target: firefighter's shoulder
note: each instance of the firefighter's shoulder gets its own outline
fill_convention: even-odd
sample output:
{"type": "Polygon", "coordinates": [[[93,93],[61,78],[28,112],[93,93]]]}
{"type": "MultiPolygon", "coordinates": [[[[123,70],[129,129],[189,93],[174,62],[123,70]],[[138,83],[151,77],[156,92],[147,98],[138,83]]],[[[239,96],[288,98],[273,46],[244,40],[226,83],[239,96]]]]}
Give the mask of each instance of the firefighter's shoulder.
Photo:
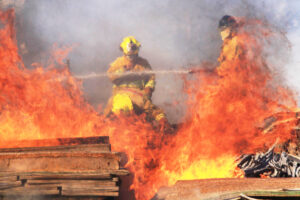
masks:
{"type": "Polygon", "coordinates": [[[114,67],[123,66],[126,60],[125,60],[124,56],[119,56],[121,57],[117,57],[114,61],[110,63],[110,67],[114,67]]]}
{"type": "Polygon", "coordinates": [[[151,67],[147,59],[140,57],[139,56],[137,60],[137,64],[138,64],[147,68],[151,68],[151,67]]]}

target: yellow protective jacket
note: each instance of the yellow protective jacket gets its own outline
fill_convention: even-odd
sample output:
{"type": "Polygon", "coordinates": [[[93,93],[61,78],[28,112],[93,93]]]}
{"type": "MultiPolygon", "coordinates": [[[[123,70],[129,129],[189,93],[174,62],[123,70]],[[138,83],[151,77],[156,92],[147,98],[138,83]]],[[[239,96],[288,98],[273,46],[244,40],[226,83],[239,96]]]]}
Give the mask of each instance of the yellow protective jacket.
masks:
{"type": "Polygon", "coordinates": [[[223,44],[222,47],[221,53],[218,59],[220,65],[217,69],[218,74],[222,76],[229,72],[231,70],[236,70],[233,68],[238,68],[243,66],[239,66],[239,65],[245,58],[246,49],[243,43],[244,43],[238,35],[234,34],[234,35],[230,37],[225,39],[223,44]]]}
{"type": "Polygon", "coordinates": [[[114,88],[120,87],[135,88],[140,90],[144,90],[145,88],[149,88],[153,91],[155,87],[155,75],[151,73],[151,67],[147,60],[140,57],[138,57],[132,61],[128,58],[125,56],[121,56],[123,57],[118,57],[115,61],[110,64],[110,67],[107,72],[109,77],[113,83],[114,84],[114,88]],[[125,74],[128,72],[149,72],[145,74],[125,74]]]}

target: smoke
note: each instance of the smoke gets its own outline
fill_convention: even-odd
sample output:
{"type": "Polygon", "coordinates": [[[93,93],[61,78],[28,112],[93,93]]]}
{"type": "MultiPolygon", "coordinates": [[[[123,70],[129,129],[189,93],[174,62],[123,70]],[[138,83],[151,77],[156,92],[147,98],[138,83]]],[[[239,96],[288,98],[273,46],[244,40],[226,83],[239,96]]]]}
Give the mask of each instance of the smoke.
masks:
{"type": "MultiPolygon", "coordinates": [[[[219,19],[226,14],[237,16],[254,18],[267,21],[280,30],[284,30],[289,21],[286,17],[289,12],[287,1],[277,0],[275,4],[273,0],[262,1],[254,1],[228,0],[224,1],[210,0],[190,0],[186,1],[176,0],[167,0],[163,1],[157,0],[148,1],[130,0],[117,0],[105,1],[91,0],[87,1],[75,0],[28,0],[24,2],[19,0],[23,9],[17,9],[17,35],[21,55],[28,68],[34,62],[44,63],[54,42],[59,46],[76,44],[76,46],[69,56],[72,73],[78,75],[88,74],[92,72],[105,72],[112,61],[122,54],[119,50],[119,44],[124,36],[134,35],[142,44],[140,55],[148,60],[154,70],[181,69],[185,66],[198,64],[206,60],[217,65],[217,59],[222,42],[219,36],[217,28],[219,19]]],[[[182,91],[183,81],[177,75],[157,75],[157,81],[156,90],[153,96],[154,103],[164,108],[171,121],[176,122],[180,121],[185,111],[184,101],[186,97],[182,91]]],[[[85,97],[94,106],[101,104],[105,106],[107,100],[111,94],[111,82],[106,78],[84,80],[83,85],[85,97]]],[[[10,1],[2,8],[18,1],[10,1]]],[[[287,58],[289,53],[281,57],[287,58]]]]}

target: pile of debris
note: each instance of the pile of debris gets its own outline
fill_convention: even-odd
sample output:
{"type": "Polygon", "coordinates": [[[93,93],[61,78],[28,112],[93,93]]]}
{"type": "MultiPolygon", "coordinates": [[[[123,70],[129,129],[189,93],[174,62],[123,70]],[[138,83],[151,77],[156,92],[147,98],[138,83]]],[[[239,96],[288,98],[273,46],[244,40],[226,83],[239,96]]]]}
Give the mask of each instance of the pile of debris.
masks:
{"type": "Polygon", "coordinates": [[[0,197],[4,197],[10,199],[18,199],[30,196],[30,198],[35,197],[39,199],[40,197],[58,199],[85,197],[101,199],[105,199],[109,197],[117,197],[119,194],[119,176],[126,175],[130,172],[119,167],[120,156],[119,153],[111,152],[111,150],[108,137],[92,137],[90,138],[64,139],[59,139],[61,145],[57,146],[30,147],[22,148],[12,148],[0,149],[0,197]]]}
{"type": "Polygon", "coordinates": [[[265,153],[247,154],[241,156],[239,160],[238,166],[244,173],[245,177],[259,177],[263,176],[274,177],[300,177],[300,158],[296,156],[289,154],[284,151],[280,153],[274,153],[274,147],[265,153]]]}
{"type": "MultiPolygon", "coordinates": [[[[273,115],[265,120],[262,128],[261,126],[261,134],[272,134],[272,131],[279,129],[283,127],[292,127],[290,134],[292,136],[291,139],[282,144],[277,144],[278,141],[267,151],[265,153],[245,154],[241,156],[238,160],[238,166],[244,173],[245,177],[272,177],[270,178],[279,177],[300,177],[300,159],[299,155],[300,139],[300,112],[281,112],[273,115]],[[275,153],[275,148],[277,149],[275,153]]],[[[287,128],[282,130],[288,130],[287,128]]]]}

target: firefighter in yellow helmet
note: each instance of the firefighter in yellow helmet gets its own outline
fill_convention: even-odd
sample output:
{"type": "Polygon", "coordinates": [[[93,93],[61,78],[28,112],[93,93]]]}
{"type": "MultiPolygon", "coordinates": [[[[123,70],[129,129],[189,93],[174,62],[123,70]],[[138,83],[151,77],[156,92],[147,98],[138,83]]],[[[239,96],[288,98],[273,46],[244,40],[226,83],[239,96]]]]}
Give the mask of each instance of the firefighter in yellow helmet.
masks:
{"type": "Polygon", "coordinates": [[[161,130],[163,129],[170,130],[170,126],[164,113],[163,110],[153,104],[151,100],[152,94],[155,88],[155,75],[151,72],[152,70],[150,65],[146,59],[142,58],[138,55],[141,44],[132,36],[124,38],[120,46],[121,51],[123,52],[123,56],[119,57],[113,62],[111,63],[107,72],[109,77],[113,84],[113,95],[110,99],[105,110],[106,115],[123,113],[128,114],[132,113],[139,114],[146,113],[147,120],[151,122],[157,122],[161,130]]]}

